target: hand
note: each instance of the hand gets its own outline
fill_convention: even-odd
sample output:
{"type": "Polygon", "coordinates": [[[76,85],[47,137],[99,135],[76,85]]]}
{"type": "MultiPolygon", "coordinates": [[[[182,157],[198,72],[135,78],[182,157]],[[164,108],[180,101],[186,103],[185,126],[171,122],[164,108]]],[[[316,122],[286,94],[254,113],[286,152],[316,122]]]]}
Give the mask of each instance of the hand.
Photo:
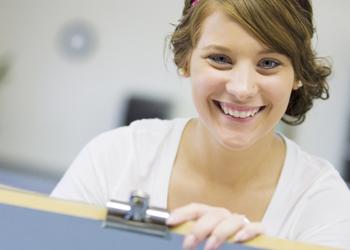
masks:
{"type": "Polygon", "coordinates": [[[195,221],[190,233],[185,238],[183,244],[183,249],[195,249],[199,243],[208,238],[204,250],[215,250],[229,238],[234,235],[233,242],[242,242],[251,239],[264,232],[263,227],[261,223],[252,223],[243,215],[231,213],[230,211],[224,208],[208,206],[208,205],[193,203],[176,209],[171,213],[167,223],[168,225],[173,226],[192,220],[195,221]]]}

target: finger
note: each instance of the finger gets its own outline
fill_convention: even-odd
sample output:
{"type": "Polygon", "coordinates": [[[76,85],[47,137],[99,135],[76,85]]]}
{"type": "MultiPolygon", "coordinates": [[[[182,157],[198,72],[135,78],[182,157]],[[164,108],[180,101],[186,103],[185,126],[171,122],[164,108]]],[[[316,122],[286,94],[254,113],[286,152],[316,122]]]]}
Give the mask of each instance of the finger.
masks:
{"type": "Polygon", "coordinates": [[[186,236],[183,242],[183,249],[187,250],[188,249],[194,249],[197,244],[197,240],[194,235],[191,234],[186,236]]]}
{"type": "Polygon", "coordinates": [[[220,208],[214,208],[216,209],[212,209],[201,217],[198,220],[192,227],[190,235],[187,236],[184,241],[183,246],[186,249],[193,249],[210,234],[220,222],[229,216],[230,216],[230,212],[228,210],[220,208]]]}
{"type": "Polygon", "coordinates": [[[233,214],[228,218],[227,218],[216,225],[216,226],[208,240],[205,246],[205,249],[208,250],[212,249],[216,249],[222,244],[231,236],[233,235],[245,226],[246,224],[245,216],[241,215],[233,214]]]}
{"type": "Polygon", "coordinates": [[[200,241],[204,240],[207,236],[211,234],[218,224],[220,223],[227,218],[231,216],[231,214],[228,210],[219,208],[218,209],[214,209],[210,211],[206,214],[199,218],[192,228],[191,233],[200,241]]]}
{"type": "Polygon", "coordinates": [[[237,242],[241,242],[246,241],[255,237],[265,232],[264,226],[260,223],[248,223],[250,224],[246,224],[241,230],[240,229],[234,237],[234,241],[237,242]]]}
{"type": "Polygon", "coordinates": [[[208,211],[209,211],[210,207],[206,205],[202,204],[195,203],[191,203],[191,204],[178,208],[171,212],[170,216],[167,220],[167,224],[170,225],[176,225],[191,220],[196,220],[208,211]]]}

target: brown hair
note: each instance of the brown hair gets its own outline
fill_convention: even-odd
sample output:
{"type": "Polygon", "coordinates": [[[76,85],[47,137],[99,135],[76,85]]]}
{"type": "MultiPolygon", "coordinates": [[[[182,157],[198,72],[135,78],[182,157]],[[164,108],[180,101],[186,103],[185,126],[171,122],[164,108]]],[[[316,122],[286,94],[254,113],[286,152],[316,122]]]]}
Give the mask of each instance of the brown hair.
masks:
{"type": "Polygon", "coordinates": [[[170,43],[174,54],[174,61],[178,68],[183,68],[188,70],[188,60],[191,55],[192,50],[196,45],[200,36],[201,26],[205,18],[219,8],[250,32],[259,40],[276,51],[285,55],[291,59],[295,74],[295,78],[303,83],[303,87],[292,91],[288,106],[282,121],[291,125],[296,125],[302,123],[305,119],[305,113],[313,107],[313,100],[319,98],[324,100],[329,98],[328,85],[326,79],[331,73],[331,68],[327,60],[323,58],[318,58],[312,48],[311,41],[314,33],[313,18],[313,12],[310,0],[236,0],[201,0],[193,7],[190,0],[185,0],[185,5],[183,11],[182,16],[171,37],[170,43]]]}

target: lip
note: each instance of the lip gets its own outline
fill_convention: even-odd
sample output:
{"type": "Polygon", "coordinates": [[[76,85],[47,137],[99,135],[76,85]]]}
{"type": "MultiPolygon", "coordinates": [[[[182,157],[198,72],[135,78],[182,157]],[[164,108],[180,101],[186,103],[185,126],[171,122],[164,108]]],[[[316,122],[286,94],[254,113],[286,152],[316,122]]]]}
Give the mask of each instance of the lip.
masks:
{"type": "MultiPolygon", "coordinates": [[[[231,104],[231,102],[229,107],[237,111],[241,112],[245,112],[259,109],[258,110],[255,114],[254,116],[251,116],[243,118],[239,117],[235,117],[230,115],[225,114],[221,106],[223,102],[215,101],[214,99],[214,104],[218,109],[221,114],[226,118],[224,119],[229,121],[241,124],[247,124],[256,119],[256,117],[260,116],[260,113],[264,111],[266,107],[267,106],[250,106],[244,105],[246,106],[241,105],[231,104]]],[[[227,104],[229,103],[225,103],[225,105],[227,104]]]]}
{"type": "Polygon", "coordinates": [[[215,104],[221,106],[219,105],[224,104],[227,108],[241,112],[247,112],[252,111],[258,109],[260,109],[265,106],[263,105],[255,105],[257,106],[249,105],[242,105],[231,103],[214,100],[214,102],[215,104]]]}

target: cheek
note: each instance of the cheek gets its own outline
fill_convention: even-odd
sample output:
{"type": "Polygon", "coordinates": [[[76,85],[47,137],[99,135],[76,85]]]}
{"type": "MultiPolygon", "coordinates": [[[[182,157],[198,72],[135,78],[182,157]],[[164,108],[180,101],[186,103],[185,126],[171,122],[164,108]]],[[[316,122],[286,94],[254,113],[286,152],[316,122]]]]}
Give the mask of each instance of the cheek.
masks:
{"type": "Polygon", "coordinates": [[[288,105],[292,89],[293,83],[293,78],[291,77],[284,78],[276,77],[277,78],[269,79],[269,81],[263,82],[261,86],[263,90],[263,94],[265,98],[271,102],[273,106],[280,106],[281,109],[285,109],[288,105]]]}
{"type": "Polygon", "coordinates": [[[203,117],[205,117],[209,107],[212,99],[216,96],[220,88],[220,82],[219,82],[216,74],[207,70],[201,70],[200,72],[196,72],[191,79],[192,83],[192,95],[193,101],[198,113],[203,117]]]}
{"type": "Polygon", "coordinates": [[[207,95],[211,95],[217,93],[218,93],[223,90],[224,90],[225,83],[225,79],[222,74],[222,73],[216,70],[210,69],[204,69],[204,68],[192,75],[194,76],[192,79],[192,85],[193,91],[197,93],[202,95],[206,94],[207,95]]]}

